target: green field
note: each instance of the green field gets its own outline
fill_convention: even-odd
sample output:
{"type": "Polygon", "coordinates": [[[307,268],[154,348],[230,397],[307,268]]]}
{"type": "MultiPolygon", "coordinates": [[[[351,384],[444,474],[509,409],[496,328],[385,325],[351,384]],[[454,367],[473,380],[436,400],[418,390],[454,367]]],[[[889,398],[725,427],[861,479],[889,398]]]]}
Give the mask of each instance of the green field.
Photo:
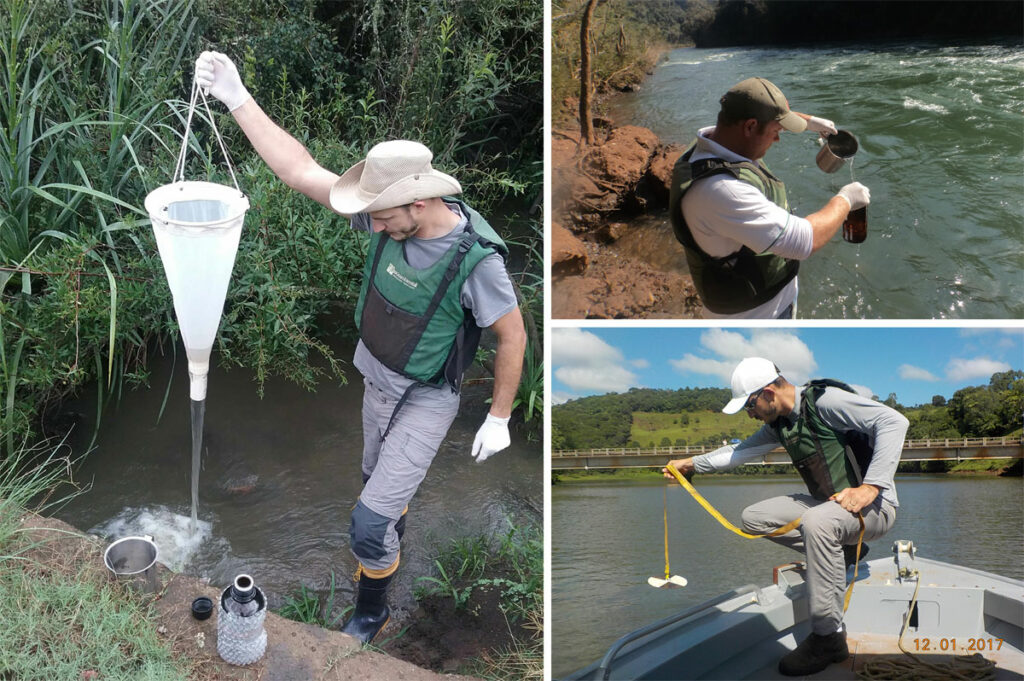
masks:
{"type": "Polygon", "coordinates": [[[762,425],[758,421],[748,418],[745,414],[729,415],[713,411],[703,411],[689,414],[673,413],[633,412],[630,433],[630,443],[638,443],[640,447],[663,446],[664,438],[668,439],[670,445],[699,445],[714,440],[714,444],[721,444],[721,440],[743,439],[754,433],[762,425]]]}

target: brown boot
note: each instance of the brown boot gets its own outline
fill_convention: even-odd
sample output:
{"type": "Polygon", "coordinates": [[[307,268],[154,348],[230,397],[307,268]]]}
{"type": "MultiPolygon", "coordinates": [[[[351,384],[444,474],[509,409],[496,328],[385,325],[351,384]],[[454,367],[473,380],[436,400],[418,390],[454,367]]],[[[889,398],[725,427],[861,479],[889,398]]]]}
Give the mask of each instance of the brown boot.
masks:
{"type": "Polygon", "coordinates": [[[786,655],[780,660],[778,668],[780,673],[787,676],[803,676],[814,674],[827,668],[830,664],[844,661],[848,658],[849,652],[846,640],[846,630],[823,636],[812,633],[798,645],[796,649],[786,655]]]}

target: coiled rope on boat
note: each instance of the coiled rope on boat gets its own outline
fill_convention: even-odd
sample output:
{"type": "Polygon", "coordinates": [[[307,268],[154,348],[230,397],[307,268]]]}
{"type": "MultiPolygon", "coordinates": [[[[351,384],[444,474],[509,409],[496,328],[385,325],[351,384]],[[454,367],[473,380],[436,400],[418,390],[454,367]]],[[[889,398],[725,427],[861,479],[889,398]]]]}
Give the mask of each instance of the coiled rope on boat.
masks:
{"type": "Polygon", "coordinates": [[[955,655],[947,662],[928,662],[906,649],[902,642],[910,620],[910,616],[916,606],[920,584],[920,572],[914,569],[910,574],[917,582],[912,599],[901,629],[898,646],[906,657],[877,659],[865,662],[857,673],[859,678],[865,681],[994,681],[996,664],[979,653],[971,655],[955,655]]]}

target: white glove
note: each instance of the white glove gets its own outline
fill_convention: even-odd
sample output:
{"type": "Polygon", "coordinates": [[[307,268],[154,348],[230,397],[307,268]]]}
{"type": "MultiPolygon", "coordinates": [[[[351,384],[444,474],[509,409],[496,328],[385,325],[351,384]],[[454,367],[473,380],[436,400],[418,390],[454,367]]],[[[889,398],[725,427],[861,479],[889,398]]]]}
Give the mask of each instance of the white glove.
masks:
{"type": "Polygon", "coordinates": [[[216,52],[204,51],[195,62],[195,72],[194,77],[199,86],[203,88],[205,93],[211,95],[226,105],[229,111],[233,111],[242,105],[250,98],[250,94],[244,86],[235,65],[226,55],[216,52]]]}
{"type": "Polygon", "coordinates": [[[851,211],[864,207],[870,204],[870,193],[868,188],[864,185],[858,182],[853,182],[842,187],[837,195],[842,197],[848,201],[851,211]]]}
{"type": "Polygon", "coordinates": [[[813,132],[818,132],[823,138],[829,135],[837,134],[837,129],[834,123],[830,120],[812,116],[807,121],[807,130],[813,132]]]}
{"type": "Polygon", "coordinates": [[[481,463],[491,456],[510,446],[510,436],[508,427],[509,417],[501,418],[488,414],[484,422],[476,434],[471,454],[475,459],[477,463],[481,463]]]}

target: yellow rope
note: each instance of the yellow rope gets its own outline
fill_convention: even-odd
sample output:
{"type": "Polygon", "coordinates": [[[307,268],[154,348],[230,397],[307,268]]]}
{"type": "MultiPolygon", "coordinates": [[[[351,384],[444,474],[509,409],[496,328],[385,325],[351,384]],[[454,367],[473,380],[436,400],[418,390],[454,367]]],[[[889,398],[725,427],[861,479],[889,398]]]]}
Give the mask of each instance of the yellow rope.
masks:
{"type": "MultiPolygon", "coordinates": [[[[734,526],[697,491],[673,465],[669,464],[665,467],[699,504],[722,525],[739,536],[752,539],[779,536],[797,528],[801,523],[801,517],[767,534],[750,534],[734,526]]],[[[844,614],[848,608],[854,585],[857,579],[858,567],[865,527],[863,516],[858,512],[858,517],[860,528],[856,551],[856,562],[854,566],[854,575],[845,593],[843,610],[844,614]]],[[[667,536],[667,501],[666,503],[666,538],[667,536]]]]}
{"type": "Polygon", "coordinates": [[[920,574],[916,570],[911,574],[918,579],[909,609],[905,618],[898,641],[898,647],[908,658],[885,658],[866,661],[858,672],[858,678],[868,681],[994,681],[996,664],[977,653],[969,656],[956,654],[949,662],[930,663],[913,654],[902,645],[903,637],[906,632],[910,617],[916,605],[920,583],[920,574]]]}
{"type": "Polygon", "coordinates": [[[849,584],[844,597],[843,611],[844,615],[848,608],[854,586],[857,580],[859,567],[860,556],[865,529],[865,525],[862,514],[857,512],[860,528],[856,550],[853,577],[849,584]]]}
{"type": "Polygon", "coordinates": [[[670,575],[668,541],[667,502],[667,488],[663,488],[663,497],[664,505],[663,503],[664,515],[664,538],[665,560],[665,580],[669,581],[670,575]]]}
{"type": "Polygon", "coordinates": [[[801,519],[799,518],[787,524],[768,534],[760,535],[747,533],[733,525],[704,498],[679,472],[675,467],[670,464],[665,467],[698,503],[721,524],[726,528],[738,535],[749,539],[778,536],[785,534],[799,526],[801,519]]]}

